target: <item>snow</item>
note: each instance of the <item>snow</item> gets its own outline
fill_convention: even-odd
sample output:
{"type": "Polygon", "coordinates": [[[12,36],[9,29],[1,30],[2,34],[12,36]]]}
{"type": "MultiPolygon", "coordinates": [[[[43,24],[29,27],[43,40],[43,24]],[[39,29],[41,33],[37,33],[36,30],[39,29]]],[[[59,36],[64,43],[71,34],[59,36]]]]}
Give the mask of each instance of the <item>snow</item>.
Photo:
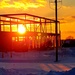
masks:
{"type": "Polygon", "coordinates": [[[72,70],[66,71],[61,71],[63,72],[55,71],[51,71],[47,72],[42,70],[32,69],[27,68],[29,69],[8,69],[0,68],[0,75],[14,75],[12,74],[17,75],[75,75],[75,68],[70,69],[72,70]]]}
{"type": "Polygon", "coordinates": [[[75,48],[64,48],[58,51],[59,53],[59,61],[57,62],[55,62],[55,50],[47,51],[39,52],[41,51],[36,52],[38,51],[32,52],[27,52],[23,53],[25,52],[21,52],[15,53],[17,52],[12,52],[12,58],[10,58],[10,53],[8,52],[9,53],[4,53],[4,58],[1,58],[1,52],[0,55],[0,75],[14,75],[12,74],[17,75],[75,75],[75,48]]]}
{"type": "Polygon", "coordinates": [[[59,71],[55,72],[57,71],[51,71],[46,74],[49,75],[75,75],[75,68],[72,69],[68,71],[58,72],[59,71]]]}

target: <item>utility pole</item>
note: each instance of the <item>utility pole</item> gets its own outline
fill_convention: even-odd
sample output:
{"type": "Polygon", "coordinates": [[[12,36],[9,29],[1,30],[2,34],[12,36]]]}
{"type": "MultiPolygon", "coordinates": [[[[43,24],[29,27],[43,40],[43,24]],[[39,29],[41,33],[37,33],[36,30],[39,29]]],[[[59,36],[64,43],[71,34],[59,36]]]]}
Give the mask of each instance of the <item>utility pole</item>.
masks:
{"type": "MultiPolygon", "coordinates": [[[[61,3],[62,6],[62,0],[49,0],[49,3],[53,3],[55,7],[55,29],[56,41],[56,53],[55,57],[56,55],[55,62],[58,62],[58,9],[62,8],[57,6],[59,6],[58,3],[61,3]]],[[[52,7],[52,9],[53,9],[53,8],[52,7]]]]}
{"type": "Polygon", "coordinates": [[[56,40],[56,60],[54,61],[58,62],[58,26],[57,23],[58,25],[57,19],[58,21],[57,14],[57,0],[55,0],[55,28],[56,40]]]}

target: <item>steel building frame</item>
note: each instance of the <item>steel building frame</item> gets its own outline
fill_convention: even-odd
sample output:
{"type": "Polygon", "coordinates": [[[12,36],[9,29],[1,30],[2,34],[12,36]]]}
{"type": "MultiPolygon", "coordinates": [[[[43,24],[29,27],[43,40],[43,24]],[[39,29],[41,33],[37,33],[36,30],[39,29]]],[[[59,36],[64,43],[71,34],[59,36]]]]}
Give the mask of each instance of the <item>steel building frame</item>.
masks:
{"type": "MultiPolygon", "coordinates": [[[[29,14],[25,13],[20,13],[22,14],[4,14],[0,15],[0,52],[13,52],[11,51],[22,52],[36,50],[40,50],[40,51],[49,49],[49,50],[55,47],[56,47],[56,42],[55,38],[56,36],[55,31],[52,31],[52,27],[53,23],[55,26],[55,20],[50,19],[42,17],[29,14]],[[21,23],[26,29],[26,32],[23,34],[19,34],[18,31],[18,27],[21,23]]],[[[59,43],[58,43],[60,47],[60,34],[58,29],[58,39],[59,43]]],[[[59,24],[59,21],[58,22],[59,24]]]]}

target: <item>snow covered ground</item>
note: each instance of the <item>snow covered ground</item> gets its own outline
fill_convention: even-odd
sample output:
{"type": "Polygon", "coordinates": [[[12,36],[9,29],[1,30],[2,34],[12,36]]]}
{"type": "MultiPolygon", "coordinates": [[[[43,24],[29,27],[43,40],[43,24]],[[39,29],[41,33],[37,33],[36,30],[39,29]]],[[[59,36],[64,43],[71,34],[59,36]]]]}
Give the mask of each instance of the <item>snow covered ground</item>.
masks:
{"type": "MultiPolygon", "coordinates": [[[[35,52],[29,52],[21,53],[17,53],[13,52],[12,54],[12,58],[10,58],[10,53],[4,53],[4,58],[1,58],[1,52],[0,55],[0,66],[1,70],[0,68],[0,73],[2,73],[2,69],[4,72],[4,70],[9,72],[13,74],[14,72],[14,75],[16,75],[17,72],[17,75],[33,75],[31,74],[36,75],[66,75],[64,74],[69,75],[75,75],[75,74],[73,74],[69,71],[75,70],[75,69],[73,69],[75,66],[75,48],[69,48],[65,49],[59,50],[59,61],[57,62],[55,62],[55,52],[54,50],[52,51],[35,52]],[[65,74],[69,72],[70,72],[69,74],[65,74]]],[[[8,73],[7,75],[9,75],[8,73]]]]}

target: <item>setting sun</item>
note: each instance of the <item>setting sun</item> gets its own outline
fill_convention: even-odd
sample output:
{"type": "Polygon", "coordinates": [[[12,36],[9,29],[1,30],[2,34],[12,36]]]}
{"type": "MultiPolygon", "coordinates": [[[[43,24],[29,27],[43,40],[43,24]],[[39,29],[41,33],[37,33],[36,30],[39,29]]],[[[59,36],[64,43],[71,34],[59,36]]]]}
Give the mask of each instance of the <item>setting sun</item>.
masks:
{"type": "Polygon", "coordinates": [[[24,25],[20,24],[18,27],[18,33],[23,34],[26,32],[26,27],[25,29],[24,25]]]}

